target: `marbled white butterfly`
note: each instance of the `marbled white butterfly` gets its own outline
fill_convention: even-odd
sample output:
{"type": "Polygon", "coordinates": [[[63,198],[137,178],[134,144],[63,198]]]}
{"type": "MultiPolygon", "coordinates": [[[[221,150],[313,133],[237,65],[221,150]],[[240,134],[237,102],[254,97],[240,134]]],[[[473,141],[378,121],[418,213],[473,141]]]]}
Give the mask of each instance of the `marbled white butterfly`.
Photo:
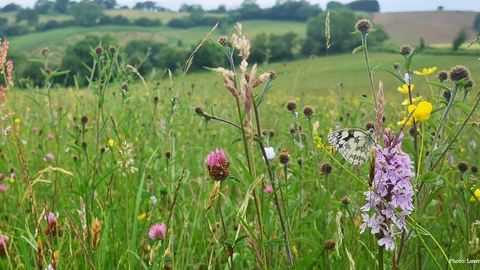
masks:
{"type": "Polygon", "coordinates": [[[368,132],[360,129],[352,128],[347,129],[343,129],[334,131],[328,135],[328,140],[333,147],[349,162],[355,165],[360,165],[367,161],[371,154],[372,148],[375,143],[375,133],[373,129],[369,129],[368,132]]]}

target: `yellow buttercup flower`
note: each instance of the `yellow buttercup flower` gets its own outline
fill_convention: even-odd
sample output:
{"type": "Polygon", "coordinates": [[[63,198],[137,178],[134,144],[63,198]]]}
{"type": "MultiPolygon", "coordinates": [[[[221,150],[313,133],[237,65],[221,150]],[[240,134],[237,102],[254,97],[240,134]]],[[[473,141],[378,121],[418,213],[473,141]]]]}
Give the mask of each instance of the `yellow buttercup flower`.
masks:
{"type": "Polygon", "coordinates": [[[431,68],[423,68],[422,72],[416,71],[414,71],[414,74],[418,75],[422,75],[426,76],[430,74],[431,74],[437,70],[437,67],[433,67],[431,68]]]}
{"type": "Polygon", "coordinates": [[[414,113],[413,111],[413,116],[415,119],[416,120],[421,121],[426,120],[428,119],[433,108],[432,104],[430,102],[426,101],[421,101],[417,106],[413,105],[410,105],[408,108],[408,112],[410,113],[415,109],[414,113]]]}
{"type": "Polygon", "coordinates": [[[146,216],[146,213],[141,213],[143,214],[138,215],[137,219],[139,220],[143,220],[146,216]]]}
{"type": "MultiPolygon", "coordinates": [[[[414,103],[422,99],[422,96],[420,96],[412,99],[412,103],[414,103]]],[[[408,105],[410,104],[410,100],[409,99],[405,99],[402,103],[401,105],[408,105]]]]}
{"type": "Polygon", "coordinates": [[[406,119],[408,118],[404,118],[404,119],[396,123],[400,126],[406,125],[407,126],[411,126],[413,123],[412,118],[406,119]]]}
{"type": "Polygon", "coordinates": [[[17,118],[13,121],[16,123],[20,123],[21,120],[18,118],[17,118]]]}
{"type": "MultiPolygon", "coordinates": [[[[402,87],[398,87],[397,89],[400,93],[407,94],[408,94],[409,90],[407,85],[405,83],[402,87]]],[[[411,84],[410,87],[410,91],[413,91],[414,88],[414,84],[411,84]]]]}
{"type": "Polygon", "coordinates": [[[108,144],[111,146],[109,147],[113,147],[115,145],[115,141],[113,139],[109,139],[108,142],[108,144]]]}
{"type": "Polygon", "coordinates": [[[480,189],[476,189],[474,192],[474,196],[471,196],[470,201],[471,202],[476,202],[474,201],[479,200],[480,202],[480,189]]]}

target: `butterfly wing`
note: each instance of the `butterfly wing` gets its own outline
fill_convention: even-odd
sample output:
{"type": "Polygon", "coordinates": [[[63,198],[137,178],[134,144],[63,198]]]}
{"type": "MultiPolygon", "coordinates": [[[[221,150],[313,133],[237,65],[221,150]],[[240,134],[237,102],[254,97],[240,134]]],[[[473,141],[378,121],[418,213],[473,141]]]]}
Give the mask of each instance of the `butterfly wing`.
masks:
{"type": "Polygon", "coordinates": [[[371,150],[374,145],[375,140],[374,139],[373,130],[369,130],[368,132],[358,129],[352,129],[344,129],[338,130],[333,132],[328,135],[328,140],[333,147],[349,162],[355,165],[361,165],[369,159],[371,152],[371,150]]]}

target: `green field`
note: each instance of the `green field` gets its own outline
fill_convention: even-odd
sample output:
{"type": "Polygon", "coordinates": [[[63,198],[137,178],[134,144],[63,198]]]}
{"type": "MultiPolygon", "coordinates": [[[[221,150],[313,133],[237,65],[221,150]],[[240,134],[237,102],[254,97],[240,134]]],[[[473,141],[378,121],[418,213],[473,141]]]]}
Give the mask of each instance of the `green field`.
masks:
{"type": "MultiPolygon", "coordinates": [[[[461,65],[468,67],[472,81],[480,82],[480,65],[476,56],[437,56],[417,54],[411,60],[412,97],[421,96],[434,107],[427,117],[418,102],[414,112],[417,130],[397,123],[409,114],[402,102],[409,96],[396,91],[403,83],[390,74],[393,63],[401,63],[401,76],[406,73],[404,57],[398,54],[370,53],[368,60],[372,68],[382,63],[373,76],[374,94],[383,82],[384,120],[381,127],[404,133],[401,150],[393,151],[384,145],[382,133],[377,148],[390,153],[394,158],[381,160],[386,154],[380,151],[358,167],[346,161],[339,152],[363,158],[370,154],[369,144],[375,142],[359,130],[336,137],[336,152],[327,140],[328,133],[343,128],[365,128],[365,124],[375,121],[376,114],[363,51],[356,54],[332,55],[258,66],[256,77],[249,62],[247,72],[241,73],[240,63],[234,63],[236,78],[224,78],[208,71],[180,75],[176,70],[170,78],[164,70],[153,74],[138,74],[124,63],[110,62],[104,53],[92,75],[92,83],[86,88],[50,88],[51,75],[46,74],[46,88],[11,89],[0,116],[9,118],[0,122],[3,133],[9,124],[12,131],[0,137],[0,208],[0,269],[45,269],[49,265],[57,269],[391,269],[394,262],[397,269],[459,269],[450,259],[478,259],[480,247],[477,243],[479,211],[480,185],[477,180],[480,157],[476,148],[479,143],[478,85],[466,90],[449,80],[433,86],[425,81],[438,82],[437,73],[461,65]],[[387,190],[378,204],[387,208],[379,223],[389,223],[380,234],[368,227],[360,233],[367,211],[361,207],[372,201],[363,194],[369,190],[378,196],[387,190]],[[413,186],[412,212],[404,217],[405,225],[403,232],[396,225],[402,212],[399,206],[410,197],[396,194],[407,183],[413,186]],[[260,84],[249,95],[247,83],[272,70],[277,76],[260,84]],[[221,148],[226,152],[225,160],[206,164],[207,154],[221,148]],[[404,173],[406,180],[388,184],[382,191],[368,181],[392,181],[404,173]],[[394,251],[379,245],[379,238],[386,239],[391,228],[394,251]],[[458,93],[448,106],[440,87],[458,93]],[[427,76],[414,75],[413,71],[434,67],[438,70],[427,76]],[[268,163],[264,153],[265,147],[273,147],[276,154],[268,163]],[[403,154],[402,168],[384,164],[395,164],[403,154]],[[151,230],[153,225],[163,223],[167,229],[151,230]],[[433,153],[429,164],[426,152],[433,153]]],[[[121,28],[106,27],[93,29],[71,28],[11,39],[10,47],[32,52],[31,57],[38,57],[41,46],[49,46],[53,56],[86,33],[116,32],[121,28]]],[[[129,28],[118,34],[118,39],[142,37],[173,43],[183,37],[186,45],[195,44],[211,30],[205,27],[183,32],[160,28],[129,28]]],[[[305,24],[252,22],[242,24],[248,39],[264,31],[305,33],[305,24]]],[[[457,68],[452,78],[461,76],[457,68]]]]}
{"type": "MultiPolygon", "coordinates": [[[[190,13],[168,12],[150,12],[139,10],[128,10],[116,9],[114,10],[105,10],[104,14],[112,17],[120,15],[125,17],[133,21],[134,20],[140,18],[159,19],[164,25],[173,19],[186,17],[190,13]]],[[[39,15],[39,23],[45,23],[51,20],[62,21],[75,19],[71,15],[55,14],[49,14],[47,15],[39,15]]],[[[7,12],[5,13],[0,13],[0,18],[7,18],[9,24],[14,24],[16,12],[7,12]]],[[[205,16],[214,17],[220,17],[225,16],[225,14],[207,13],[206,12],[205,16]]]]}

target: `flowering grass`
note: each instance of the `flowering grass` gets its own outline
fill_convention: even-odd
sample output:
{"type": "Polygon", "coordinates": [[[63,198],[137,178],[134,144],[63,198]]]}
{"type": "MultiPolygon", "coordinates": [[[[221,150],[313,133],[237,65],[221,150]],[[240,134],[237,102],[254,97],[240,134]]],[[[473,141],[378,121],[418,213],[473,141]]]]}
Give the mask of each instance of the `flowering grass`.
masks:
{"type": "MultiPolygon", "coordinates": [[[[1,128],[12,127],[7,135],[1,137],[0,190],[3,217],[0,223],[0,268],[109,269],[222,269],[287,269],[291,266],[301,269],[377,269],[389,268],[412,269],[457,269],[467,264],[453,264],[452,260],[476,259],[480,251],[478,232],[478,166],[479,120],[478,109],[470,114],[478,99],[478,86],[465,91],[461,70],[449,71],[457,65],[468,66],[473,81],[480,81],[479,62],[471,57],[430,57],[406,54],[370,54],[367,59],[358,51],[355,55],[332,56],[266,66],[248,62],[249,43],[239,25],[232,36],[225,37],[232,45],[208,42],[202,46],[217,46],[231,61],[240,51],[243,60],[226,67],[212,67],[208,72],[150,79],[147,74],[138,74],[135,68],[116,61],[117,48],[91,49],[95,60],[88,89],[52,89],[48,83],[44,89],[18,89],[13,86],[3,104],[1,128]],[[374,122],[379,135],[388,127],[395,132],[379,136],[375,154],[364,165],[354,166],[345,161],[326,141],[328,133],[341,128],[362,128],[374,122]],[[384,67],[369,75],[366,69],[366,61],[373,67],[384,59],[384,67]],[[455,76],[441,82],[435,77],[441,69],[455,76]],[[416,75],[413,71],[437,66],[435,73],[416,75]],[[411,198],[413,193],[412,206],[391,199],[411,198]],[[416,96],[433,105],[430,110],[418,101],[414,102],[416,96]],[[394,164],[410,171],[403,174],[388,166],[394,164]],[[372,213],[383,225],[374,230],[372,213]],[[399,177],[386,182],[382,172],[399,177]],[[400,63],[401,69],[394,70],[392,63],[400,63]],[[447,100],[445,90],[456,98],[447,100]]],[[[44,72],[46,82],[61,71],[48,70],[49,51],[43,50],[39,57],[45,65],[44,72]]]]}

